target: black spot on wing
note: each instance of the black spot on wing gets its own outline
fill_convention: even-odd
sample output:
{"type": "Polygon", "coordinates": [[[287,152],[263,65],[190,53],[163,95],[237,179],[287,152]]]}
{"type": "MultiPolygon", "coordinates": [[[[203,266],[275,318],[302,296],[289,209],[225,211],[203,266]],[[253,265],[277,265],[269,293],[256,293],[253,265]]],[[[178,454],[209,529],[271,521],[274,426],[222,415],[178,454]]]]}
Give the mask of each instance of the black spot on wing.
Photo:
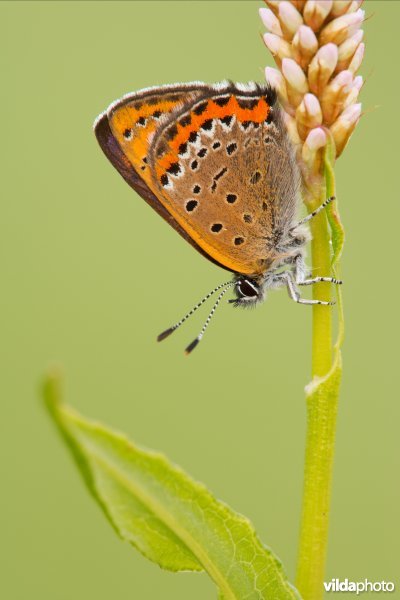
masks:
{"type": "Polygon", "coordinates": [[[252,184],[256,184],[260,180],[262,175],[261,175],[260,171],[256,171],[251,175],[250,179],[250,183],[252,184]]]}
{"type": "Polygon", "coordinates": [[[178,162],[174,162],[167,168],[167,172],[171,174],[176,176],[177,175],[181,172],[181,167],[179,163],[178,162]]]}
{"type": "Polygon", "coordinates": [[[237,97],[237,102],[240,108],[245,109],[254,109],[257,105],[259,102],[259,98],[245,98],[237,97]]]}
{"type": "Polygon", "coordinates": [[[187,151],[187,146],[188,146],[187,142],[183,142],[185,143],[181,143],[178,149],[178,154],[182,155],[186,153],[187,151]]]}
{"type": "Polygon", "coordinates": [[[227,153],[228,155],[232,155],[237,149],[237,145],[235,142],[231,142],[233,143],[228,144],[226,148],[227,153]]]}
{"type": "Polygon", "coordinates": [[[187,115],[181,118],[179,122],[182,127],[185,127],[191,124],[191,118],[190,114],[187,115]]]}
{"type": "Polygon", "coordinates": [[[222,107],[229,103],[230,97],[231,96],[224,96],[226,97],[218,98],[214,99],[214,103],[219,106],[222,107]]]}
{"type": "Polygon", "coordinates": [[[192,212],[197,206],[198,205],[198,201],[193,199],[186,202],[186,209],[188,212],[192,212]]]}
{"type": "Polygon", "coordinates": [[[215,175],[213,179],[213,183],[211,187],[211,191],[214,192],[217,186],[217,182],[227,171],[228,170],[227,167],[225,167],[215,175]]]}
{"type": "Polygon", "coordinates": [[[217,180],[221,178],[227,171],[227,167],[225,167],[215,175],[214,180],[217,180]]]}
{"type": "Polygon", "coordinates": [[[209,131],[212,129],[213,119],[206,119],[208,120],[204,121],[202,125],[200,126],[202,130],[209,131]]]}
{"type": "Polygon", "coordinates": [[[174,124],[167,130],[166,135],[167,139],[169,140],[173,140],[176,136],[178,132],[178,129],[176,125],[174,124]]]}
{"type": "Polygon", "coordinates": [[[200,104],[193,109],[194,114],[199,115],[200,115],[207,109],[208,103],[207,101],[200,104]]]}
{"type": "Polygon", "coordinates": [[[229,127],[232,121],[233,117],[231,114],[220,119],[220,122],[225,125],[229,127]]]}

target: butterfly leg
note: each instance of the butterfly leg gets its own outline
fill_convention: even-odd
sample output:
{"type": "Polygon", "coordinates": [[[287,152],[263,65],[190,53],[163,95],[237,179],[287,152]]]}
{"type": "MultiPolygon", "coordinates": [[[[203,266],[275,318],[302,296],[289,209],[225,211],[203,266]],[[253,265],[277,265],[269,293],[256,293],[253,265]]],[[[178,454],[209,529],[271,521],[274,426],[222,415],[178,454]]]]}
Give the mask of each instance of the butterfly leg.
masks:
{"type": "Polygon", "coordinates": [[[290,298],[294,301],[300,304],[311,305],[324,305],[328,306],[336,304],[334,301],[324,301],[313,299],[304,299],[300,297],[300,294],[297,288],[294,274],[290,271],[286,271],[281,273],[275,277],[275,283],[278,285],[286,285],[290,298]]]}
{"type": "Polygon", "coordinates": [[[342,284],[342,280],[337,279],[332,277],[324,277],[306,278],[307,271],[303,256],[299,254],[294,257],[294,272],[296,284],[302,286],[312,285],[316,283],[325,282],[331,283],[339,285],[342,284]]]}

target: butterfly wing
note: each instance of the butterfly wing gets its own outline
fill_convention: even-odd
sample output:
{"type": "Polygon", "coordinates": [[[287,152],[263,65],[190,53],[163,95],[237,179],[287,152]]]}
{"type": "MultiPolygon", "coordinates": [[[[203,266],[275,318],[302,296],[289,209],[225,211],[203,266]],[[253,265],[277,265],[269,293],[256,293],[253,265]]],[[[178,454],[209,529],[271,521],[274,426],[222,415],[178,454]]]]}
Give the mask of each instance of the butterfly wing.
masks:
{"type": "Polygon", "coordinates": [[[283,123],[275,92],[267,85],[250,84],[246,86],[224,82],[213,86],[198,83],[149,89],[127,96],[113,104],[95,123],[96,136],[105,154],[128,183],[187,241],[208,259],[222,267],[237,273],[256,274],[264,272],[274,259],[274,234],[279,224],[291,223],[296,207],[296,168],[292,150],[283,123]]]}
{"type": "Polygon", "coordinates": [[[153,179],[151,185],[164,205],[180,225],[206,254],[219,264],[234,272],[255,275],[265,272],[276,257],[276,232],[291,225],[297,206],[297,169],[275,94],[268,85],[236,86],[232,84],[220,84],[210,88],[210,92],[173,114],[155,134],[149,150],[150,172],[153,179]]]}
{"type": "Polygon", "coordinates": [[[96,137],[105,155],[129,185],[165,220],[188,242],[204,256],[213,262],[220,264],[211,257],[192,239],[187,231],[181,227],[167,207],[157,198],[157,191],[152,189],[152,179],[150,175],[148,163],[148,155],[150,144],[156,130],[171,117],[175,111],[179,112],[187,102],[194,102],[204,94],[209,86],[199,83],[185,85],[167,86],[160,88],[151,88],[128,95],[113,104],[97,118],[94,127],[96,137]]]}

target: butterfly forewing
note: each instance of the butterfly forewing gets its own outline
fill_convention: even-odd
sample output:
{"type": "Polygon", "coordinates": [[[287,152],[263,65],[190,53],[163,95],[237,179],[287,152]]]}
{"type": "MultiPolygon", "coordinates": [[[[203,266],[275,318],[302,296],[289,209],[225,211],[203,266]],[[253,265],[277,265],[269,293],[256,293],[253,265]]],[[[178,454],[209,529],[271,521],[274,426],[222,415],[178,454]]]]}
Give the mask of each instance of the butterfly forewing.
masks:
{"type": "Polygon", "coordinates": [[[274,258],[275,231],[281,223],[290,224],[296,208],[296,168],[275,92],[267,85],[250,84],[246,86],[225,82],[214,85],[199,83],[152,88],[132,94],[113,104],[97,121],[95,128],[98,140],[108,158],[133,188],[190,243],[207,258],[225,268],[238,273],[257,274],[265,271],[274,258]]]}
{"type": "Polygon", "coordinates": [[[108,117],[111,129],[117,141],[125,154],[147,184],[151,182],[148,166],[148,154],[149,146],[155,131],[163,125],[171,116],[174,112],[178,112],[189,102],[193,102],[204,93],[199,84],[191,85],[185,86],[166,86],[162,88],[149,89],[127,96],[121,101],[110,107],[108,111],[108,117]]]}
{"type": "Polygon", "coordinates": [[[151,188],[152,182],[149,172],[147,154],[151,141],[157,128],[168,119],[175,110],[179,111],[188,100],[193,101],[209,90],[209,85],[196,82],[191,84],[179,84],[146,89],[126,96],[110,105],[108,109],[97,118],[94,127],[97,139],[104,153],[113,165],[132,188],[189,243],[204,256],[215,263],[216,261],[205,252],[176,221],[173,215],[160,200],[157,196],[157,192],[151,188]]]}

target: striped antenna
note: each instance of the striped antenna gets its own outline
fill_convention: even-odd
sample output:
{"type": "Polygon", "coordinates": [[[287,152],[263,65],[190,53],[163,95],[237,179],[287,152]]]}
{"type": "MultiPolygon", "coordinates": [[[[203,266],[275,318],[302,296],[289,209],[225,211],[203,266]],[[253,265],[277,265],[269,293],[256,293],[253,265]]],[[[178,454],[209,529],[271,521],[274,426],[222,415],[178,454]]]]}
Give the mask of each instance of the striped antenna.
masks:
{"type": "Polygon", "coordinates": [[[236,283],[231,281],[228,286],[220,293],[201,331],[197,337],[191,342],[185,350],[185,354],[189,355],[192,351],[198,344],[201,340],[210,322],[213,315],[221,300],[224,295],[229,289],[231,287],[236,283]]]}
{"type": "Polygon", "coordinates": [[[234,282],[229,281],[219,285],[210,292],[184,316],[181,320],[171,327],[167,329],[157,336],[157,341],[159,342],[165,339],[177,329],[205,302],[216,292],[222,288],[233,285],[234,282]]]}
{"type": "Polygon", "coordinates": [[[300,221],[293,227],[292,226],[291,231],[304,224],[311,220],[313,218],[329,205],[329,204],[337,198],[334,196],[332,196],[327,199],[315,210],[300,221]]]}

